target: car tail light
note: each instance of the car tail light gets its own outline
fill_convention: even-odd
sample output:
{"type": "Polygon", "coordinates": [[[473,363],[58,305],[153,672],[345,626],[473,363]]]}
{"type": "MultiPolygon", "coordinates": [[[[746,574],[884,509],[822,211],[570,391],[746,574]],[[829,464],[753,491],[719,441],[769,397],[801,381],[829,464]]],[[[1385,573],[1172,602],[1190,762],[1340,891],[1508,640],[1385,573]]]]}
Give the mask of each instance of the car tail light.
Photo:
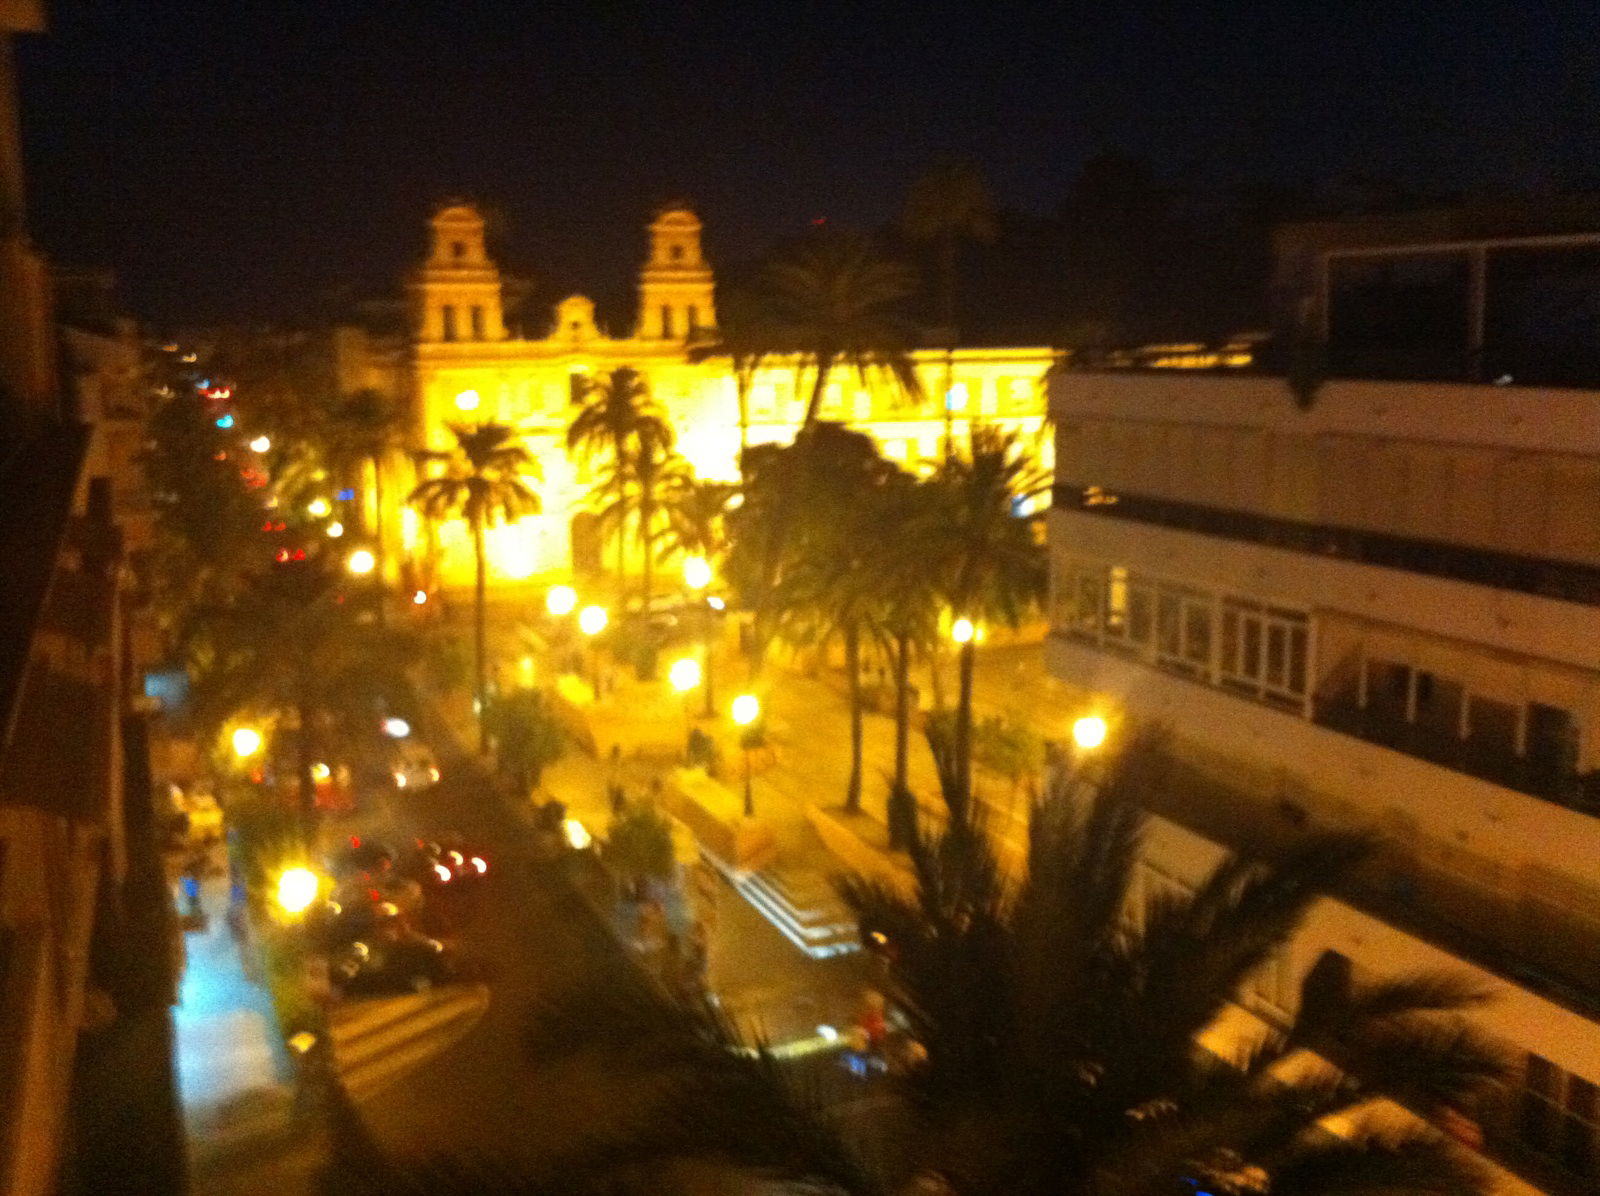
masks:
{"type": "Polygon", "coordinates": [[[481,875],[487,871],[487,862],[480,857],[473,856],[470,861],[475,870],[481,875]]]}
{"type": "Polygon", "coordinates": [[[441,883],[448,883],[452,878],[451,870],[443,864],[435,864],[432,869],[441,883]]]}
{"type": "Polygon", "coordinates": [[[436,767],[430,767],[429,771],[430,781],[437,783],[440,779],[441,775],[439,769],[436,767]]]}

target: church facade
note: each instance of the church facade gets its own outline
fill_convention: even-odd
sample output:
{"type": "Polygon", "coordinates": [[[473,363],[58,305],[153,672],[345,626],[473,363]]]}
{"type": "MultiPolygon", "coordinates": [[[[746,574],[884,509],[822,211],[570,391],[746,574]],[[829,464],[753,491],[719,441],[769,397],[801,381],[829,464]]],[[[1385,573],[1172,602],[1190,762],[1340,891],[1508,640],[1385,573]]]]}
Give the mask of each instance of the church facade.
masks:
{"type": "MultiPolygon", "coordinates": [[[[685,206],[663,208],[648,226],[649,246],[639,277],[637,324],[628,337],[610,337],[595,322],[594,304],[577,294],[555,305],[553,326],[541,340],[512,337],[506,329],[500,272],[486,250],[482,214],[468,205],[450,205],[431,217],[428,257],[409,279],[410,342],[406,356],[417,446],[446,451],[454,444],[449,425],[493,421],[515,427],[540,465],[534,484],[544,511],[490,532],[487,544],[492,585],[566,580],[578,562],[594,559],[588,496],[597,471],[581,454],[568,454],[565,438],[589,380],[624,366],[638,371],[675,428],[677,449],[702,479],[737,480],[740,436],[737,392],[729,359],[689,360],[692,335],[716,326],[716,285],[701,248],[701,221],[685,206]]],[[[961,348],[947,362],[944,350],[919,350],[915,356],[926,396],[915,404],[893,383],[838,368],[826,387],[821,416],[870,434],[887,457],[914,471],[929,472],[943,455],[945,417],[939,395],[949,407],[958,444],[976,421],[1017,431],[1048,467],[1044,378],[1056,355],[1046,348],[961,348]]],[[[799,429],[810,390],[802,361],[778,358],[766,362],[753,379],[748,400],[748,443],[789,442],[799,429]]],[[[460,522],[440,527],[430,552],[432,581],[449,586],[469,584],[473,567],[470,539],[460,522]]],[[[407,557],[422,557],[427,536],[413,511],[401,510],[399,521],[407,557]]]]}

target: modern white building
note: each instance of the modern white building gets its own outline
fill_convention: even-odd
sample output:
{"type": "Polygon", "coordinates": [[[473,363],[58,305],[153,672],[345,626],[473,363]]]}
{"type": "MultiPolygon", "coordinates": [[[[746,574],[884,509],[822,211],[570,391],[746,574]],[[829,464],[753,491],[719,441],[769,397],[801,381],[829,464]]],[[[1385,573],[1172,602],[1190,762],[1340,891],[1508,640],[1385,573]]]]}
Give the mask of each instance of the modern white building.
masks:
{"type": "Polygon", "coordinates": [[[1447,965],[1473,973],[1497,994],[1475,1017],[1515,1054],[1517,1082],[1498,1106],[1472,1111],[1511,1191],[1600,1192],[1600,378],[1594,346],[1600,346],[1600,233],[1499,237],[1457,213],[1393,224],[1302,227],[1281,238],[1276,303],[1299,328],[1299,396],[1282,377],[1173,371],[1069,370],[1051,378],[1050,411],[1056,430],[1056,487],[1049,519],[1052,577],[1048,666],[1055,676],[1107,711],[1170,728],[1180,782],[1151,800],[1160,821],[1146,866],[1164,884],[1195,878],[1218,845],[1269,855],[1311,828],[1364,828],[1381,836],[1381,851],[1352,891],[1330,901],[1246,1002],[1259,1017],[1288,1016],[1305,971],[1332,950],[1359,976],[1447,965]]]}

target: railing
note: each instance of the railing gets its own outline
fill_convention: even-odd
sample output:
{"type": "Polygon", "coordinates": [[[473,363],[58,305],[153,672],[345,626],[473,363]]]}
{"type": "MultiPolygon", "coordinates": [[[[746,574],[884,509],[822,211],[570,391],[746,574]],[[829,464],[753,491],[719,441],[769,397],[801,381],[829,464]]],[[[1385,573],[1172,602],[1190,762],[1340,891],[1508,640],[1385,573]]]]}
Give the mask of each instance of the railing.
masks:
{"type": "Polygon", "coordinates": [[[1053,489],[1053,506],[1061,509],[1167,527],[1318,556],[1329,557],[1593,606],[1600,606],[1600,568],[1459,545],[1336,526],[1312,524],[1273,516],[1120,492],[1113,494],[1072,482],[1058,482],[1053,489]]]}

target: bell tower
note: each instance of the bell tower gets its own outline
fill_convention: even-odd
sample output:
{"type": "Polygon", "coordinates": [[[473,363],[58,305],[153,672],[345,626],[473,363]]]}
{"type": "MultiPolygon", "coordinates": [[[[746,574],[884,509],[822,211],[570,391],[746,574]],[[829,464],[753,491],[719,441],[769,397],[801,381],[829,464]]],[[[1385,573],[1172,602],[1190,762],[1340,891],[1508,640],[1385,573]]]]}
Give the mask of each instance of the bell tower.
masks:
{"type": "Polygon", "coordinates": [[[702,223],[686,205],[674,204],[661,209],[649,226],[650,254],[640,274],[638,321],[635,336],[641,340],[685,342],[694,329],[716,327],[713,272],[702,256],[700,238],[702,223]]]}
{"type": "Polygon", "coordinates": [[[485,248],[483,216],[469,204],[450,204],[438,210],[430,220],[430,254],[411,282],[413,326],[420,341],[443,342],[477,342],[506,340],[499,272],[485,248]]]}

